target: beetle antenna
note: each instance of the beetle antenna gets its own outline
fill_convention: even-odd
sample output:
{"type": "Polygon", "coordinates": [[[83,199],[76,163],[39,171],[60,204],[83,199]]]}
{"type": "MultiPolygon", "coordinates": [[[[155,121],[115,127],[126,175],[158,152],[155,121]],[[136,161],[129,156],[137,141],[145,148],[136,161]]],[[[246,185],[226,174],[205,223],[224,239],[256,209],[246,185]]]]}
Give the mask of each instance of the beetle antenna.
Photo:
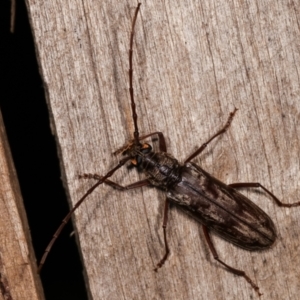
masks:
{"type": "Polygon", "coordinates": [[[137,123],[137,119],[136,106],[134,100],[133,80],[133,69],[132,65],[133,49],[133,44],[134,30],[137,17],[141,3],[138,3],[138,5],[135,11],[135,13],[132,24],[131,36],[130,37],[129,57],[129,82],[130,86],[129,89],[130,93],[131,105],[132,114],[134,125],[134,142],[136,145],[139,144],[139,132],[137,123]]]}
{"type": "Polygon", "coordinates": [[[73,214],[76,209],[77,211],[77,209],[87,197],[89,195],[100,185],[105,182],[105,180],[113,175],[116,170],[117,170],[125,164],[130,158],[131,157],[124,157],[119,163],[119,164],[112,169],[104,176],[93,185],[78,201],[62,221],[61,225],[58,228],[54,234],[43,255],[40,261],[38,268],[38,272],[39,274],[41,270],[52,247],[55,242],[63,229],[73,214]]]}

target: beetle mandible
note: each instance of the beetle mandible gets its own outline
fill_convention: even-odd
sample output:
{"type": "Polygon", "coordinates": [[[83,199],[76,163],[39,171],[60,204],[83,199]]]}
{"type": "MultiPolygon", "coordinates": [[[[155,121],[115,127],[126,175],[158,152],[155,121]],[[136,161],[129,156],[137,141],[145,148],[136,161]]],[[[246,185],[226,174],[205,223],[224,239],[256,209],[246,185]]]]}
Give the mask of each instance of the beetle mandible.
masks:
{"type": "Polygon", "coordinates": [[[162,132],[154,132],[140,136],[138,126],[138,118],[134,99],[132,58],[133,54],[133,40],[136,21],[141,4],[137,5],[132,23],[129,52],[129,88],[133,123],[134,127],[133,139],[115,153],[124,155],[117,165],[104,176],[100,176],[96,174],[85,174],[80,177],[98,180],[81,198],[63,220],[46,249],[39,265],[38,271],[40,272],[49,252],[60,233],[74,212],[82,203],[97,187],[103,183],[107,184],[116,189],[123,191],[149,185],[155,186],[166,191],[167,195],[164,208],[163,229],[165,252],[162,258],[156,266],[155,271],[162,267],[168,257],[170,250],[168,244],[166,231],[168,216],[169,202],[175,203],[183,210],[201,223],[206,241],[215,259],[233,274],[243,277],[260,296],[259,288],[249,276],[243,271],[232,267],[219,258],[216,250],[211,240],[209,230],[213,230],[221,237],[242,248],[249,250],[262,250],[270,247],[276,239],[276,230],[273,222],[267,214],[247,198],[235,190],[239,188],[261,188],[280,206],[290,207],[299,206],[300,202],[289,204],[282,203],[276,196],[259,183],[254,182],[246,183],[235,183],[227,185],[215,178],[191,161],[204,150],[211,141],[226,132],[230,125],[237,110],[236,108],[230,113],[227,123],[205,143],[192,154],[182,163],[168,153],[164,136],[162,132]],[[133,166],[145,173],[148,178],[126,186],[122,186],[108,179],[120,168],[130,161],[133,166]],[[149,144],[141,142],[146,138],[158,135],[159,145],[159,152],[154,152],[149,144]]]}

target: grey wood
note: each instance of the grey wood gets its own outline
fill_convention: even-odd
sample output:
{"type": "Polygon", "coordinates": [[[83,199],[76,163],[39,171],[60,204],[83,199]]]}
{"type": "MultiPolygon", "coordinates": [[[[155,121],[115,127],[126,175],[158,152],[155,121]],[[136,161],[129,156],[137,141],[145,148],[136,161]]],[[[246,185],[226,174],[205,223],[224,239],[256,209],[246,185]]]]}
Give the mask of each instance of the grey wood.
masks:
{"type": "Polygon", "coordinates": [[[41,283],[37,274],[36,261],[31,241],[29,228],[24,207],[21,193],[18,181],[6,135],[1,112],[0,113],[0,183],[0,233],[1,237],[0,250],[0,300],[25,300],[29,299],[33,300],[44,299],[41,283]]]}
{"type": "MultiPolygon", "coordinates": [[[[299,67],[300,63],[299,1],[198,1],[153,1],[143,1],[137,22],[134,49],[134,89],[141,135],[158,130],[165,134],[169,152],[182,161],[221,127],[235,106],[239,109],[229,131],[210,145],[203,155],[194,160],[216,177],[227,183],[240,182],[260,182],[286,202],[299,202],[300,163],[299,159],[300,135],[299,67]]],[[[84,173],[96,173],[103,175],[115,165],[120,158],[110,155],[132,137],[133,128],[128,91],[128,51],[131,24],[137,1],[56,0],[42,1],[27,0],[42,75],[47,93],[53,131],[57,139],[64,179],[72,206],[94,182],[78,180],[78,175],[84,173]]],[[[153,269],[163,254],[162,217],[165,194],[152,188],[145,188],[122,193],[101,185],[76,212],[74,219],[86,272],[87,281],[92,299],[247,299],[257,296],[245,280],[229,273],[214,261],[205,242],[199,225],[175,208],[171,210],[168,226],[168,235],[172,254],[164,267],[156,274],[153,269]]],[[[278,241],[272,249],[262,252],[246,252],[215,236],[214,243],[220,256],[226,263],[243,270],[261,287],[262,299],[297,299],[300,286],[299,230],[300,208],[280,209],[262,192],[244,192],[273,218],[278,230],[278,241]]],[[[123,184],[137,181],[144,177],[133,170],[123,168],[113,176],[113,180],[123,184]]],[[[61,256],[69,255],[62,250],[61,256]]]]}

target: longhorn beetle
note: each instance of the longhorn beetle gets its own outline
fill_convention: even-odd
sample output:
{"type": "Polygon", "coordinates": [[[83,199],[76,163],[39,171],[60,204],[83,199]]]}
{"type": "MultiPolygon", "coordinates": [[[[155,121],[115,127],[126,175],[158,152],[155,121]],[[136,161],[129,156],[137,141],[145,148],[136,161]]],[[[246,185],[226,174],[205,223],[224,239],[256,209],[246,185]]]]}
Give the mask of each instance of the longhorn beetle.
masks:
{"type": "Polygon", "coordinates": [[[113,154],[122,154],[126,156],[120,160],[118,164],[105,175],[101,176],[94,174],[84,174],[79,178],[90,178],[97,181],[82,197],[75,205],[63,220],[46,249],[38,267],[38,273],[44,264],[47,256],[60,233],[74,212],[82,203],[97,187],[103,183],[121,191],[152,185],[165,190],[167,194],[164,208],[163,231],[165,251],[164,255],[157,265],[155,271],[163,266],[170,252],[168,244],[166,230],[168,218],[169,201],[178,204],[181,209],[201,223],[207,244],[215,259],[233,274],[244,277],[260,297],[259,288],[245,272],[230,266],[220,259],[210,237],[210,228],[221,237],[242,248],[249,250],[262,250],[270,247],[276,240],[276,230],[273,222],[265,212],[243,195],[235,190],[239,188],[262,188],[279,206],[288,207],[300,206],[300,202],[289,204],[284,204],[272,193],[259,183],[254,182],[246,183],[235,183],[227,185],[215,178],[191,161],[194,158],[202,152],[212,140],[226,132],[230,125],[237,110],[236,108],[231,112],[226,124],[205,143],[185,160],[184,163],[179,163],[167,150],[164,136],[162,132],[154,132],[140,136],[138,126],[133,86],[133,41],[135,25],[140,7],[140,2],[135,11],[131,30],[129,52],[129,88],[134,129],[133,139],[113,154]],[[147,175],[146,179],[124,186],[108,179],[128,161],[147,175]],[[143,143],[142,140],[157,135],[159,142],[159,152],[154,152],[148,143],[143,143]]]}

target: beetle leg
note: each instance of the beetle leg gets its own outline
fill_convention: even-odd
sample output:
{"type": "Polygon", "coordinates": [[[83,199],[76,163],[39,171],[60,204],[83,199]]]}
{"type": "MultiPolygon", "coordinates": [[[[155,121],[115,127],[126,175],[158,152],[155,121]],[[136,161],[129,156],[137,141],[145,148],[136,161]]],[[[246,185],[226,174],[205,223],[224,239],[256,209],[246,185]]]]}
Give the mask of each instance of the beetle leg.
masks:
{"type": "MultiPolygon", "coordinates": [[[[146,179],[124,186],[120,185],[117,183],[107,179],[104,182],[104,183],[109,185],[114,188],[121,191],[128,190],[150,185],[150,182],[146,179]]],[[[98,181],[102,179],[104,177],[97,174],[92,174],[88,173],[87,175],[86,173],[82,175],[79,175],[79,179],[94,179],[98,181]]]]}
{"type": "Polygon", "coordinates": [[[246,280],[258,294],[259,296],[263,295],[259,292],[259,287],[248,277],[244,271],[236,269],[228,265],[221,260],[219,258],[215,248],[210,237],[208,229],[206,226],[202,225],[203,231],[207,242],[211,252],[212,252],[214,259],[215,259],[224,266],[232,273],[236,275],[244,277],[246,280]]]}
{"type": "MultiPolygon", "coordinates": [[[[165,246],[165,253],[163,257],[157,265],[154,271],[156,271],[163,266],[170,252],[167,239],[166,230],[168,219],[169,202],[168,198],[166,198],[164,210],[163,225],[164,242],[165,246]]],[[[114,188],[122,191],[136,188],[149,185],[152,184],[146,179],[124,186],[122,186],[117,183],[107,179],[103,182],[109,185],[114,188]]],[[[80,179],[94,179],[98,181],[102,179],[104,177],[97,174],[88,174],[84,174],[79,176],[80,179]]]]}
{"type": "Polygon", "coordinates": [[[198,155],[206,148],[208,144],[218,136],[226,132],[230,125],[237,110],[237,108],[235,108],[233,112],[230,113],[229,117],[225,126],[209,139],[206,143],[202,144],[200,148],[198,149],[185,160],[184,164],[188,162],[194,158],[198,155]]]}
{"type": "Polygon", "coordinates": [[[161,268],[167,259],[168,256],[170,252],[167,240],[166,230],[168,218],[169,202],[169,200],[170,199],[166,198],[164,210],[163,227],[164,240],[165,248],[165,253],[163,257],[157,265],[154,270],[156,273],[158,269],[161,268]]]}
{"type": "Polygon", "coordinates": [[[235,188],[261,188],[268,194],[272,197],[278,206],[285,207],[292,207],[299,206],[300,204],[300,202],[291,203],[291,204],[282,202],[272,193],[262,185],[260,183],[254,182],[250,182],[248,183],[237,183],[229,184],[228,186],[235,188]]]}
{"type": "Polygon", "coordinates": [[[162,132],[155,132],[139,137],[139,140],[141,140],[154,135],[158,135],[159,143],[159,148],[160,152],[167,152],[166,144],[164,136],[162,132]]]}
{"type": "Polygon", "coordinates": [[[71,217],[74,212],[81,204],[97,187],[103,183],[110,177],[127,162],[130,158],[131,157],[125,157],[112,169],[104,176],[101,176],[95,184],[87,190],[83,196],[76,202],[74,206],[65,217],[62,221],[61,225],[58,228],[54,234],[43,255],[40,261],[38,268],[38,272],[39,274],[41,270],[50,251],[53,245],[57,239],[60,233],[63,229],[71,217]]]}
{"type": "MultiPolygon", "coordinates": [[[[160,152],[165,152],[167,151],[166,144],[164,136],[162,132],[155,132],[145,135],[139,137],[139,141],[151,136],[156,135],[158,135],[159,144],[159,148],[160,152]]],[[[130,147],[134,142],[134,140],[131,140],[129,143],[113,152],[114,155],[121,153],[130,147]]]]}

